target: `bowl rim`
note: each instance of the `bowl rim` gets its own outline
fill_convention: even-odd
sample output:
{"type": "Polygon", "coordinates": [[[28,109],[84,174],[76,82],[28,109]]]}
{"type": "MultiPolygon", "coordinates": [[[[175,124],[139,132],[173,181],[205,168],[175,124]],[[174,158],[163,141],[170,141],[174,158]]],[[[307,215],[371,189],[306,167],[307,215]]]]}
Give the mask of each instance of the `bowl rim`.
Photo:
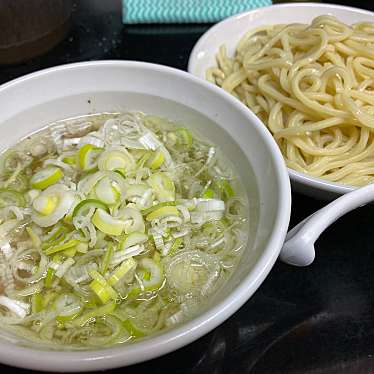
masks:
{"type": "Polygon", "coordinates": [[[170,67],[143,62],[119,60],[104,60],[73,63],[45,69],[17,78],[0,86],[0,93],[21,86],[25,82],[33,80],[36,85],[39,78],[72,69],[84,69],[91,68],[95,69],[117,67],[125,69],[143,69],[156,73],[166,73],[178,79],[191,81],[209,94],[221,96],[229,104],[248,118],[262,138],[269,151],[275,170],[274,177],[279,186],[278,190],[279,198],[275,216],[275,224],[263,252],[251,271],[246,276],[236,289],[224,300],[209,309],[204,313],[176,328],[156,336],[134,343],[96,350],[78,351],[50,351],[42,356],[45,351],[21,346],[2,340],[0,342],[0,361],[6,364],[35,370],[64,372],[101,370],[125,366],[152,359],[178,349],[194,341],[212,330],[232,315],[248,300],[261,284],[272,268],[278,256],[286,234],[290,217],[291,205],[291,192],[289,178],[283,158],[274,140],[260,121],[246,106],[227,93],[215,86],[186,72],[170,67]]]}
{"type": "MultiPolygon", "coordinates": [[[[196,73],[196,65],[198,61],[198,54],[203,46],[217,30],[224,28],[239,19],[248,17],[254,14],[261,14],[261,17],[265,17],[269,13],[273,13],[277,11],[277,9],[288,8],[292,9],[299,8],[319,8],[329,10],[344,10],[346,11],[373,17],[374,22],[374,11],[349,6],[327,3],[302,2],[298,3],[291,3],[277,4],[245,11],[224,19],[211,27],[199,38],[192,49],[189,57],[187,71],[193,75],[206,80],[196,73]]],[[[291,181],[304,186],[312,191],[315,189],[328,193],[343,194],[350,192],[358,188],[354,186],[334,182],[321,178],[312,176],[287,167],[291,181]]]]}

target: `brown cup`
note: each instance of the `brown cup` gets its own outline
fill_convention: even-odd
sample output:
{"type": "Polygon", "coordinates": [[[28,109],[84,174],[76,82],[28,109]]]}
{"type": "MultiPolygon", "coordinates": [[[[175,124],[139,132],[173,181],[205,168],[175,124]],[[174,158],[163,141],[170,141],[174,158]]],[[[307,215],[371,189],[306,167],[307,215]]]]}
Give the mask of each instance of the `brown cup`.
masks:
{"type": "Polygon", "coordinates": [[[0,0],[0,64],[10,64],[22,62],[42,54],[48,51],[60,42],[66,35],[70,27],[72,0],[0,0]]]}

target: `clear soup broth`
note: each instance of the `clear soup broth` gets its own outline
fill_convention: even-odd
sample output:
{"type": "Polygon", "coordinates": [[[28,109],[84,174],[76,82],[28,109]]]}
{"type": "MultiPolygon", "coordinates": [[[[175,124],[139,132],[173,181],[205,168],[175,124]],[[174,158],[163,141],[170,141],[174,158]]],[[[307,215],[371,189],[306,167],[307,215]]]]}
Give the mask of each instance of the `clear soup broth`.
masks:
{"type": "Polygon", "coordinates": [[[132,112],[97,114],[56,122],[22,140],[2,154],[0,168],[0,319],[3,329],[34,342],[45,344],[52,348],[84,349],[129,342],[175,326],[195,316],[204,304],[231,276],[247,243],[248,235],[248,202],[235,169],[215,145],[186,127],[163,118],[132,112]]]}

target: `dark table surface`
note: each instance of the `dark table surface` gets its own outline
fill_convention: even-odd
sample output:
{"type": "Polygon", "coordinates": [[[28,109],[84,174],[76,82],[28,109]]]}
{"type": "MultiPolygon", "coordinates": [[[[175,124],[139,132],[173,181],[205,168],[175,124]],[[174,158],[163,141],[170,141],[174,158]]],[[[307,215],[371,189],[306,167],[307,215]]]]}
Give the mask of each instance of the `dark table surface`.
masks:
{"type": "MultiPolygon", "coordinates": [[[[308,268],[296,268],[277,262],[270,274],[254,296],[235,314],[219,327],[194,343],[166,356],[136,366],[110,371],[117,374],[125,370],[127,374],[154,373],[249,373],[253,374],[266,373],[319,373],[374,373],[374,215],[373,206],[361,208],[345,216],[326,231],[316,244],[317,259],[308,268]]],[[[65,40],[47,54],[20,65],[0,68],[0,83],[36,70],[65,63],[88,60],[109,59],[125,59],[146,61],[163,64],[186,70],[189,53],[197,40],[211,25],[178,25],[122,26],[119,1],[81,0],[74,3],[72,28],[65,40]]],[[[291,226],[327,203],[293,193],[291,226]]],[[[362,1],[339,1],[342,4],[374,9],[374,4],[362,1]]],[[[12,373],[24,373],[28,371],[0,365],[0,370],[12,373]]]]}

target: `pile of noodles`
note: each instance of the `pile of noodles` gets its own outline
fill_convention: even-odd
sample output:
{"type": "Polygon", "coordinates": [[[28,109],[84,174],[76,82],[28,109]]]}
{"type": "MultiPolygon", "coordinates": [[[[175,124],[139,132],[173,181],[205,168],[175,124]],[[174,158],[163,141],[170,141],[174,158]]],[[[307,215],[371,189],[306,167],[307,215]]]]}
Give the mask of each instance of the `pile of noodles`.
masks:
{"type": "Polygon", "coordinates": [[[237,46],[235,56],[231,58],[227,56],[225,46],[221,47],[217,56],[217,66],[207,70],[207,79],[234,95],[249,107],[268,127],[280,147],[288,167],[315,177],[323,178],[334,182],[357,186],[365,185],[374,182],[374,138],[372,132],[374,128],[374,23],[363,22],[349,26],[330,16],[321,16],[314,19],[310,25],[301,24],[269,25],[257,28],[246,33],[237,46]]]}

